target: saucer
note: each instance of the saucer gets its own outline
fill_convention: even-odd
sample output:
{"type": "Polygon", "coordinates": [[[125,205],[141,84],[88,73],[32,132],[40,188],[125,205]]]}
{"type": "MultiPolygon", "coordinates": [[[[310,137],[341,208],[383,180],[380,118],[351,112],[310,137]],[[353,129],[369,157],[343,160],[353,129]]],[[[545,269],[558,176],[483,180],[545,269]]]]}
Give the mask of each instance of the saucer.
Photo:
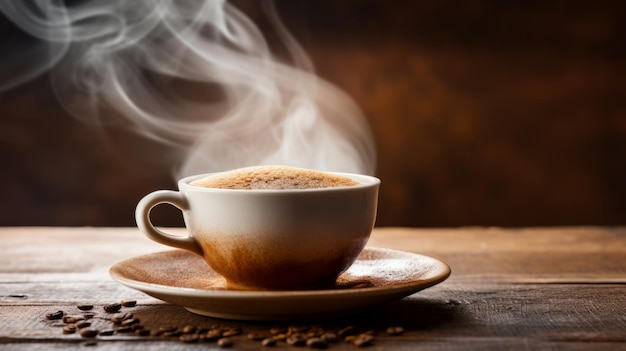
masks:
{"type": "Polygon", "coordinates": [[[325,290],[255,291],[234,290],[227,288],[225,280],[210,268],[200,256],[184,250],[172,250],[134,257],[117,263],[110,268],[110,277],[122,284],[169,303],[180,305],[194,313],[217,318],[247,320],[296,320],[326,317],[347,313],[369,306],[402,298],[444,281],[451,273],[449,266],[445,263],[430,257],[410,252],[372,247],[366,247],[352,266],[338,278],[336,287],[325,290]]]}

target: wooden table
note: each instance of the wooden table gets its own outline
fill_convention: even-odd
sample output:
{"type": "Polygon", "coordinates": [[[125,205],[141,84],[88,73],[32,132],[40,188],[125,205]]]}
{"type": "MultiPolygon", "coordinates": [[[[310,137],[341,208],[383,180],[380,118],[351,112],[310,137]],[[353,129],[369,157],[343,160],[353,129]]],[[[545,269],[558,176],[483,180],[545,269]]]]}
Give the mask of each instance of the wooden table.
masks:
{"type": "MultiPolygon", "coordinates": [[[[370,349],[381,350],[553,349],[594,350],[626,350],[626,228],[575,227],[514,229],[485,228],[432,229],[376,228],[369,245],[418,252],[446,261],[452,267],[452,275],[443,283],[398,301],[368,309],[352,317],[336,320],[295,323],[300,327],[315,325],[328,330],[348,326],[359,332],[371,330],[377,335],[370,349]],[[384,332],[388,326],[402,326],[405,331],[401,336],[389,336],[384,332]]],[[[0,350],[42,350],[92,347],[99,350],[163,349],[167,350],[220,349],[215,342],[184,343],[177,337],[140,336],[126,333],[88,338],[62,332],[63,321],[46,319],[46,314],[57,309],[76,315],[83,313],[75,307],[79,304],[94,304],[94,324],[111,323],[102,317],[104,304],[136,299],[138,306],[124,309],[131,312],[150,330],[164,325],[239,328],[243,334],[232,337],[234,349],[253,350],[261,348],[260,341],[247,340],[247,333],[266,332],[273,326],[288,326],[280,323],[224,321],[192,314],[181,307],[165,303],[114,282],[108,275],[108,268],[118,261],[138,255],[168,249],[145,238],[134,228],[1,228],[0,236],[0,350]]],[[[346,350],[358,349],[350,343],[329,344],[328,349],[346,350]]],[[[303,349],[280,343],[276,349],[303,349]]]]}

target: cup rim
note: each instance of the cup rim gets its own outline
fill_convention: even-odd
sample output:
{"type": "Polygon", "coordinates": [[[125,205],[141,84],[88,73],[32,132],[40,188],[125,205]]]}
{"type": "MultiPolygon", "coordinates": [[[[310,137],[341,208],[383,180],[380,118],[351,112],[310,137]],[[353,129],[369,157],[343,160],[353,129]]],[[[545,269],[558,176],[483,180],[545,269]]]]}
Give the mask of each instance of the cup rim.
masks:
{"type": "Polygon", "coordinates": [[[321,171],[323,172],[335,175],[347,177],[361,183],[357,185],[317,188],[289,189],[238,189],[216,188],[211,188],[196,186],[189,184],[194,180],[217,174],[228,172],[229,171],[224,171],[220,172],[212,172],[187,176],[178,181],[179,190],[184,188],[196,191],[207,192],[260,193],[285,193],[336,192],[350,190],[354,191],[355,190],[380,186],[381,180],[374,176],[356,173],[327,171],[321,171]]]}

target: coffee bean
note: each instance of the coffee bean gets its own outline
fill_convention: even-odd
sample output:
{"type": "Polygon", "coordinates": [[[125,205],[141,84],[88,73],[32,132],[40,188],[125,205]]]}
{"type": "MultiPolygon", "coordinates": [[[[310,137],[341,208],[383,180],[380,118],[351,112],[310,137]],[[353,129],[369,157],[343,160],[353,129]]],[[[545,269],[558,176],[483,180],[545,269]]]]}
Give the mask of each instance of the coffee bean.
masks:
{"type": "Polygon", "coordinates": [[[121,306],[126,307],[135,307],[137,303],[137,301],[135,300],[122,300],[121,302],[121,306]]]}
{"type": "Polygon", "coordinates": [[[163,332],[172,332],[177,330],[178,328],[175,326],[163,326],[159,327],[159,330],[163,332]]]}
{"type": "Polygon", "coordinates": [[[86,319],[84,316],[80,315],[67,315],[63,317],[63,322],[69,324],[78,323],[76,322],[82,321],[86,319]]]}
{"type": "Polygon", "coordinates": [[[328,343],[321,338],[317,337],[312,337],[314,338],[310,338],[306,341],[306,345],[309,347],[314,348],[326,348],[328,347],[328,343]]]}
{"type": "Polygon", "coordinates": [[[139,336],[147,336],[151,335],[151,333],[149,329],[144,329],[142,325],[142,328],[140,329],[135,330],[135,334],[139,336]]]}
{"type": "Polygon", "coordinates": [[[363,347],[371,345],[374,339],[374,337],[370,335],[365,334],[361,334],[352,341],[352,345],[359,347],[363,347]]]}
{"type": "Polygon", "coordinates": [[[287,328],[279,327],[272,327],[270,330],[270,332],[272,335],[285,334],[288,332],[287,328]]]}
{"type": "Polygon", "coordinates": [[[197,331],[197,327],[193,325],[187,325],[183,327],[182,332],[184,334],[192,334],[196,332],[197,331]]]}
{"type": "Polygon", "coordinates": [[[386,329],[386,333],[391,336],[395,336],[402,335],[404,332],[404,328],[403,328],[400,326],[392,326],[394,327],[389,327],[386,329]]]}
{"type": "Polygon", "coordinates": [[[331,343],[338,342],[339,340],[339,338],[337,334],[333,332],[326,332],[321,335],[321,338],[327,342],[331,343]]]}
{"type": "Polygon", "coordinates": [[[88,347],[92,346],[96,346],[98,343],[95,341],[89,341],[82,343],[83,346],[87,346],[88,347]]]}
{"type": "Polygon", "coordinates": [[[229,337],[238,335],[242,333],[241,329],[237,328],[230,328],[221,333],[223,337],[229,337]]]}
{"type": "Polygon", "coordinates": [[[338,336],[343,338],[344,337],[350,335],[354,332],[354,327],[352,326],[348,326],[338,331],[337,334],[338,336]]]}
{"type": "Polygon", "coordinates": [[[133,318],[133,314],[131,313],[122,313],[116,315],[111,318],[111,322],[115,324],[121,324],[122,321],[133,318]]]}
{"type": "Polygon", "coordinates": [[[121,327],[115,330],[119,333],[128,333],[133,332],[133,331],[132,327],[128,326],[124,327],[121,327]]]}
{"type": "Polygon", "coordinates": [[[344,341],[348,343],[353,343],[355,339],[356,341],[357,336],[353,335],[349,335],[349,336],[344,337],[344,341]]]}
{"type": "Polygon", "coordinates": [[[302,333],[306,332],[308,328],[299,326],[289,326],[287,329],[287,333],[290,334],[298,333],[302,333]]]}
{"type": "Polygon", "coordinates": [[[274,339],[277,341],[281,341],[285,340],[290,336],[286,334],[276,334],[278,335],[274,335],[273,338],[274,339]]]}
{"type": "Polygon", "coordinates": [[[99,333],[100,332],[96,329],[90,328],[80,329],[80,335],[83,337],[91,337],[89,338],[96,337],[99,333]]]}
{"type": "Polygon", "coordinates": [[[132,319],[127,319],[122,321],[120,324],[123,327],[130,326],[134,324],[136,324],[140,322],[140,320],[136,318],[130,318],[132,319]]]}
{"type": "Polygon", "coordinates": [[[230,338],[224,337],[217,340],[217,345],[224,348],[231,347],[233,346],[233,342],[230,338]]]}
{"type": "Polygon", "coordinates": [[[102,336],[109,336],[113,335],[115,331],[112,329],[108,329],[100,331],[99,335],[102,336]]]}
{"type": "Polygon", "coordinates": [[[294,346],[302,346],[306,344],[307,340],[306,336],[303,334],[298,333],[288,336],[286,340],[287,344],[294,346]]]}
{"type": "Polygon", "coordinates": [[[252,332],[247,335],[247,337],[250,341],[251,340],[259,341],[264,339],[267,338],[267,335],[263,333],[257,332],[252,332]]]}
{"type": "Polygon", "coordinates": [[[203,334],[207,333],[210,329],[211,328],[198,326],[197,325],[195,333],[199,334],[203,334]]]}
{"type": "Polygon", "coordinates": [[[108,313],[113,313],[117,312],[121,309],[122,305],[119,303],[111,303],[113,304],[108,304],[104,306],[103,307],[104,311],[108,313]]]}
{"type": "Polygon", "coordinates": [[[93,305],[85,304],[80,304],[82,305],[77,305],[77,307],[79,310],[86,311],[93,309],[94,306],[93,305]]]}
{"type": "Polygon", "coordinates": [[[94,318],[96,314],[93,312],[85,312],[81,315],[86,319],[92,319],[94,318]]]}
{"type": "Polygon", "coordinates": [[[87,321],[83,320],[76,323],[75,326],[79,329],[87,328],[87,327],[91,326],[91,323],[87,321]]]}
{"type": "Polygon", "coordinates": [[[318,337],[322,335],[325,331],[322,327],[317,326],[313,326],[315,327],[312,327],[308,330],[307,335],[318,336],[318,337]]]}
{"type": "Polygon", "coordinates": [[[173,330],[175,331],[168,332],[164,332],[162,335],[162,336],[167,337],[178,337],[183,334],[178,330],[173,330]]]}
{"type": "Polygon", "coordinates": [[[199,339],[199,335],[197,334],[184,334],[179,337],[179,340],[185,343],[193,343],[198,341],[199,339]]]}
{"type": "Polygon", "coordinates": [[[135,331],[139,330],[144,329],[144,326],[140,324],[133,324],[131,327],[132,330],[135,331]]]}
{"type": "Polygon", "coordinates": [[[262,340],[261,344],[265,347],[271,347],[276,345],[277,343],[276,339],[272,338],[266,338],[262,340]]]}
{"type": "Polygon", "coordinates": [[[222,333],[221,330],[217,329],[212,329],[205,333],[203,339],[207,341],[215,341],[222,337],[222,333]]]}
{"type": "Polygon", "coordinates": [[[46,314],[46,319],[51,320],[55,320],[62,319],[64,315],[64,312],[60,310],[59,311],[51,312],[46,314]]]}
{"type": "Polygon", "coordinates": [[[63,334],[72,334],[76,332],[78,328],[75,325],[72,324],[64,326],[62,330],[63,334]]]}

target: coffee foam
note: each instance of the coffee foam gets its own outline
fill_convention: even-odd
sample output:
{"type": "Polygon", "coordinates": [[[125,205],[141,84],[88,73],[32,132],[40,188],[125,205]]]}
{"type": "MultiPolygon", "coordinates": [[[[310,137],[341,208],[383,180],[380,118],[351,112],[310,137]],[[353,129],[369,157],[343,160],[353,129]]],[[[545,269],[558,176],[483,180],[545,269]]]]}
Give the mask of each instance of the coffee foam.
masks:
{"type": "Polygon", "coordinates": [[[210,176],[193,181],[190,184],[194,186],[213,188],[236,189],[303,189],[322,188],[352,186],[359,185],[360,183],[347,177],[314,170],[284,166],[255,166],[230,171],[210,176]]]}

